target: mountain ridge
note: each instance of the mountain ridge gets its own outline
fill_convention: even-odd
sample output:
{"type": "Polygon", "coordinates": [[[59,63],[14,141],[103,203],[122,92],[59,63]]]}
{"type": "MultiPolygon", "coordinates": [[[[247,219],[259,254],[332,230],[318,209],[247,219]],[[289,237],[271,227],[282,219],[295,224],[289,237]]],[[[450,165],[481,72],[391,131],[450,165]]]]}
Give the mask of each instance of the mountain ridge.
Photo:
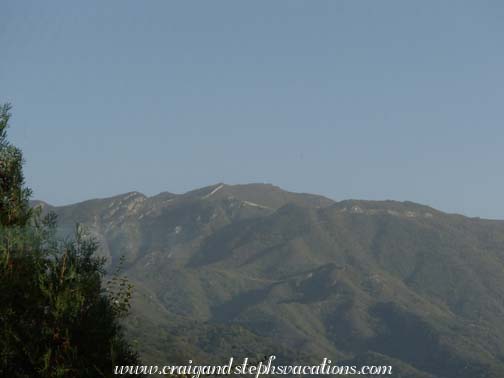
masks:
{"type": "Polygon", "coordinates": [[[504,222],[504,220],[500,219],[487,218],[476,216],[468,216],[458,212],[453,213],[440,210],[430,206],[409,200],[400,201],[389,199],[375,200],[351,198],[338,201],[325,196],[304,192],[293,192],[282,189],[281,187],[266,183],[231,184],[219,183],[209,185],[182,193],[175,193],[167,191],[163,191],[153,195],[148,196],[138,191],[131,191],[111,196],[94,198],[60,205],[54,205],[39,199],[29,201],[33,207],[38,206],[53,208],[60,208],[76,206],[80,206],[87,203],[98,203],[101,201],[108,201],[134,195],[143,197],[146,199],[167,199],[195,197],[200,196],[203,200],[206,195],[210,197],[212,190],[225,188],[224,192],[231,193],[235,193],[241,189],[267,188],[271,190],[298,196],[311,196],[315,198],[319,198],[322,203],[326,204],[332,204],[336,206],[349,204],[369,206],[370,205],[390,205],[390,211],[399,206],[409,207],[424,207],[426,212],[432,212],[452,216],[457,216],[470,219],[489,221],[504,222]]]}

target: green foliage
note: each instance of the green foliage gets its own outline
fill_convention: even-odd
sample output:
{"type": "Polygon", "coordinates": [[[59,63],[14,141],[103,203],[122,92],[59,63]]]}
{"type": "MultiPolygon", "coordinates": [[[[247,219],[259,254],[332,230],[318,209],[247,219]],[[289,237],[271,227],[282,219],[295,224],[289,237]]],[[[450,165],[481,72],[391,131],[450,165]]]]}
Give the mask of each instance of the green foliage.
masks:
{"type": "Polygon", "coordinates": [[[113,311],[117,317],[122,317],[127,314],[128,314],[131,308],[131,301],[133,286],[128,280],[128,279],[120,274],[125,260],[124,256],[121,256],[120,261],[113,275],[107,282],[106,289],[109,301],[111,303],[113,311]]]}
{"type": "Polygon", "coordinates": [[[9,103],[0,106],[0,224],[7,226],[21,226],[26,224],[30,218],[31,212],[28,203],[28,199],[31,193],[30,190],[24,187],[24,179],[22,169],[23,159],[21,151],[9,143],[6,138],[6,133],[11,115],[10,111],[11,107],[9,103]]]}
{"type": "Polygon", "coordinates": [[[0,107],[0,314],[0,376],[21,377],[111,377],[114,365],[130,365],[138,363],[137,355],[130,347],[123,335],[120,319],[128,310],[128,299],[131,295],[131,286],[123,279],[111,298],[102,286],[104,260],[96,257],[97,243],[78,226],[73,240],[60,241],[56,237],[56,219],[52,213],[42,217],[39,211],[30,211],[28,205],[29,190],[25,188],[22,172],[22,157],[21,152],[7,142],[6,135],[10,106],[6,105],[0,107]]]}

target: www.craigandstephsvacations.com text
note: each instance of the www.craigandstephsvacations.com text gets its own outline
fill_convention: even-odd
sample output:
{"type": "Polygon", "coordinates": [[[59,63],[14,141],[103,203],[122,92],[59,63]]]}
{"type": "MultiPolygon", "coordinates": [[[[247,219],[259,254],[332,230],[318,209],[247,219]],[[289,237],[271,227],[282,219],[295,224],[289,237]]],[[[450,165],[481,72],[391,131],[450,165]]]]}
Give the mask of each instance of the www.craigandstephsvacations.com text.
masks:
{"type": "Polygon", "coordinates": [[[157,365],[115,366],[114,375],[134,375],[138,374],[151,375],[163,375],[170,376],[175,375],[196,378],[203,376],[242,375],[250,375],[256,378],[267,375],[282,375],[295,376],[304,375],[310,376],[317,375],[392,375],[392,366],[388,365],[377,366],[379,365],[362,366],[348,365],[343,366],[337,365],[332,365],[332,361],[326,357],[319,365],[276,365],[272,362],[277,358],[273,355],[258,363],[251,362],[250,358],[244,358],[241,363],[235,365],[235,360],[232,356],[226,365],[194,365],[192,360],[189,360],[187,365],[169,365],[161,366],[157,365]]]}

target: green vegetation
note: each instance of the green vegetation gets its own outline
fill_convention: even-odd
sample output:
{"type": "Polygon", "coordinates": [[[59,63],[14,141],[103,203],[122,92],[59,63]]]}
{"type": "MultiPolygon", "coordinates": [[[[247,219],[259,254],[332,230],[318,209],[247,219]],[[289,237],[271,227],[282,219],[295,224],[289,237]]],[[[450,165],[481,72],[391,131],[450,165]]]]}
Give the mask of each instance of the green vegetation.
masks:
{"type": "Polygon", "coordinates": [[[0,377],[111,377],[114,365],[137,364],[137,356],[125,340],[119,319],[128,311],[130,288],[118,277],[113,278],[110,294],[105,293],[102,283],[104,260],[94,256],[98,245],[79,228],[73,240],[61,241],[56,238],[56,220],[54,214],[49,213],[43,217],[39,211],[30,209],[29,202],[30,191],[25,187],[22,169],[23,160],[21,152],[7,141],[6,133],[10,116],[10,105],[3,105],[0,110],[0,377]]]}

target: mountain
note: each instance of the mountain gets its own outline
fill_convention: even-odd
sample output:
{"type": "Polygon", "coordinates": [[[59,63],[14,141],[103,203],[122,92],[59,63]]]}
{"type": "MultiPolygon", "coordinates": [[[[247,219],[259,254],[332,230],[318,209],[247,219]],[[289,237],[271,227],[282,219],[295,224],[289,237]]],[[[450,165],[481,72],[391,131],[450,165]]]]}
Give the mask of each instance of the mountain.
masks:
{"type": "Polygon", "coordinates": [[[318,195],[291,193],[267,184],[233,185],[218,184],[182,194],[162,193],[151,198],[136,192],[59,207],[43,204],[43,209],[57,212],[61,235],[69,235],[77,222],[84,224],[101,245],[100,251],[108,260],[110,270],[125,256],[124,272],[135,285],[134,304],[128,326],[146,362],[158,364],[188,358],[201,361],[225,361],[231,356],[259,356],[271,352],[284,361],[320,362],[325,356],[341,364],[368,364],[393,365],[395,377],[467,378],[504,376],[504,222],[448,214],[411,202],[350,200],[337,202],[318,195]]]}

